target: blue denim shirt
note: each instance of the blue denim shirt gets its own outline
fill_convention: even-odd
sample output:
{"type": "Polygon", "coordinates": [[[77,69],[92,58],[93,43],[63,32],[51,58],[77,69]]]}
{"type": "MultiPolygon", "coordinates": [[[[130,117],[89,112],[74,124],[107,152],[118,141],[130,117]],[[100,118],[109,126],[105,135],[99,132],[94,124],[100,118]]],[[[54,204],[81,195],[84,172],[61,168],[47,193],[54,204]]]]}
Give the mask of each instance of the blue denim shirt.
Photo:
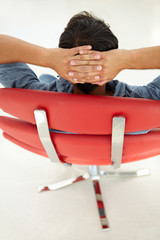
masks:
{"type": "MultiPolygon", "coordinates": [[[[7,64],[0,64],[0,82],[4,87],[11,88],[16,88],[33,89],[50,91],[70,93],[73,93],[73,88],[72,83],[60,77],[58,78],[54,78],[54,81],[48,82],[48,83],[40,81],[36,75],[27,64],[23,63],[11,63],[7,64]]],[[[127,83],[120,82],[117,80],[113,80],[109,82],[106,84],[106,88],[110,89],[114,92],[114,96],[126,97],[139,98],[144,98],[149,99],[160,100],[160,74],[159,76],[147,85],[145,86],[134,86],[126,84],[127,83]]],[[[145,133],[149,131],[144,131],[142,132],[136,132],[139,133],[145,133]]]]}
{"type": "MultiPolygon", "coordinates": [[[[73,88],[72,83],[60,77],[56,79],[57,80],[50,83],[41,82],[36,75],[27,64],[23,63],[10,63],[8,64],[0,64],[0,82],[4,87],[11,88],[19,88],[32,89],[52,91],[60,92],[73,93],[73,88]]],[[[113,80],[107,83],[106,87],[110,88],[114,93],[114,96],[128,97],[137,98],[144,98],[149,99],[160,100],[160,74],[159,76],[147,85],[145,86],[134,86],[126,84],[127,83],[120,82],[117,80],[113,80]]]]}

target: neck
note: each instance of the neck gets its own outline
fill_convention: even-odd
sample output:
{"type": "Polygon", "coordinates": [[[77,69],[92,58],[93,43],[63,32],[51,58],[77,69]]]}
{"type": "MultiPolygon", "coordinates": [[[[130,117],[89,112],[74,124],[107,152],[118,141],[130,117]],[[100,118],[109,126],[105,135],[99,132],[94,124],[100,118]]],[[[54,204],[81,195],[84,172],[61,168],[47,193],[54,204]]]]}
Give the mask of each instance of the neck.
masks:
{"type": "MultiPolygon", "coordinates": [[[[109,96],[113,96],[114,93],[113,92],[108,90],[106,92],[106,85],[102,85],[104,86],[99,86],[93,90],[93,91],[88,94],[91,95],[98,95],[109,96]]],[[[73,84],[74,95],[75,94],[84,94],[81,90],[77,88],[77,86],[73,84]]]]}

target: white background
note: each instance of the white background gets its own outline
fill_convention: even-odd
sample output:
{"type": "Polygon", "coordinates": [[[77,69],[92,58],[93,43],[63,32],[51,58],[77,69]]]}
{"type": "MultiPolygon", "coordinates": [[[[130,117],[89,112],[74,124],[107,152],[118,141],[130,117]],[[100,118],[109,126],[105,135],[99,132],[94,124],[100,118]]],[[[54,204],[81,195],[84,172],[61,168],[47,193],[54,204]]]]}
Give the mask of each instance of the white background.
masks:
{"type": "MultiPolygon", "coordinates": [[[[38,194],[35,189],[39,184],[55,182],[61,179],[65,179],[70,173],[52,164],[46,159],[33,154],[24,150],[2,138],[2,133],[0,132],[0,204],[0,239],[7,240],[54,240],[59,240],[63,239],[70,240],[88,239],[129,240],[160,240],[160,193],[159,189],[160,181],[160,161],[159,157],[153,158],[123,166],[122,169],[134,169],[147,167],[151,170],[152,176],[138,179],[110,179],[101,181],[103,196],[111,228],[110,232],[102,233],[98,217],[92,186],[90,181],[75,184],[74,186],[54,192],[38,194]]],[[[0,0],[0,33],[14,36],[30,42],[36,44],[46,47],[57,47],[60,34],[61,34],[69,19],[75,14],[84,10],[90,11],[110,24],[112,30],[119,40],[119,47],[129,49],[158,45],[160,40],[160,0],[98,0],[84,0],[78,1],[74,0],[58,0],[60,1],[48,0],[44,1],[40,0],[6,0],[4,1],[0,0]]],[[[159,70],[145,70],[137,71],[125,70],[115,78],[133,85],[144,85],[151,81],[159,74],[159,70]]],[[[38,76],[42,73],[54,73],[53,70],[32,66],[38,76]]],[[[81,167],[82,172],[87,167],[81,167]]],[[[110,166],[105,168],[110,170],[110,166]]],[[[74,169],[72,174],[75,174],[74,169]]]]}

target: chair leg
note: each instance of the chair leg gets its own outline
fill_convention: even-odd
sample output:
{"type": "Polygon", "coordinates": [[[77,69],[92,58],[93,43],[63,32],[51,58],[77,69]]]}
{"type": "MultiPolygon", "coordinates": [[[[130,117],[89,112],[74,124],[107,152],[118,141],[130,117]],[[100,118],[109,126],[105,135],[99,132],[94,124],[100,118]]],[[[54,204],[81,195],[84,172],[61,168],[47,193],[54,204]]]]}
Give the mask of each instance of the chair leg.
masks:
{"type": "Polygon", "coordinates": [[[81,176],[65,180],[54,184],[39,186],[38,189],[39,192],[53,190],[55,190],[66,187],[67,186],[71,185],[77,182],[83,181],[88,179],[91,176],[87,173],[86,173],[82,175],[81,176]]]}
{"type": "Polygon", "coordinates": [[[96,166],[90,166],[89,170],[91,175],[94,191],[96,199],[98,210],[100,218],[101,226],[102,226],[102,230],[105,231],[110,230],[108,220],[106,216],[103,200],[101,191],[100,187],[99,178],[100,178],[99,173],[99,168],[96,166]]]}
{"type": "Polygon", "coordinates": [[[99,180],[92,180],[95,194],[98,210],[100,218],[101,226],[102,226],[102,230],[105,231],[110,230],[110,229],[107,217],[106,216],[104,205],[103,201],[100,187],[99,180]]]}
{"type": "Polygon", "coordinates": [[[126,172],[122,171],[122,172],[115,171],[111,172],[113,171],[110,172],[100,171],[100,175],[103,177],[121,177],[119,178],[124,177],[138,177],[150,175],[150,173],[148,169],[142,169],[140,170],[127,172],[126,170],[126,172]]]}

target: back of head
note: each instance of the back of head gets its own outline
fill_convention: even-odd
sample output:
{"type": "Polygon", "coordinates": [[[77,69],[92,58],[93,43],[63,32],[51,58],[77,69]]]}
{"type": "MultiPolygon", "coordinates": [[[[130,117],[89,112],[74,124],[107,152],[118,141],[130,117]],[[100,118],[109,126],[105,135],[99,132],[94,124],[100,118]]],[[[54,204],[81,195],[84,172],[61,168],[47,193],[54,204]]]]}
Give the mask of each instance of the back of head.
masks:
{"type": "MultiPolygon", "coordinates": [[[[105,51],[115,49],[119,48],[118,47],[118,41],[116,37],[112,32],[110,29],[109,25],[107,25],[104,21],[85,11],[84,11],[72,17],[67,25],[67,26],[62,34],[61,34],[59,42],[59,47],[64,48],[71,48],[84,45],[91,45],[93,50],[100,51],[105,51]]],[[[95,85],[88,83],[84,83],[86,84],[76,84],[77,87],[82,91],[87,94],[88,94],[99,85],[95,85]]]]}

